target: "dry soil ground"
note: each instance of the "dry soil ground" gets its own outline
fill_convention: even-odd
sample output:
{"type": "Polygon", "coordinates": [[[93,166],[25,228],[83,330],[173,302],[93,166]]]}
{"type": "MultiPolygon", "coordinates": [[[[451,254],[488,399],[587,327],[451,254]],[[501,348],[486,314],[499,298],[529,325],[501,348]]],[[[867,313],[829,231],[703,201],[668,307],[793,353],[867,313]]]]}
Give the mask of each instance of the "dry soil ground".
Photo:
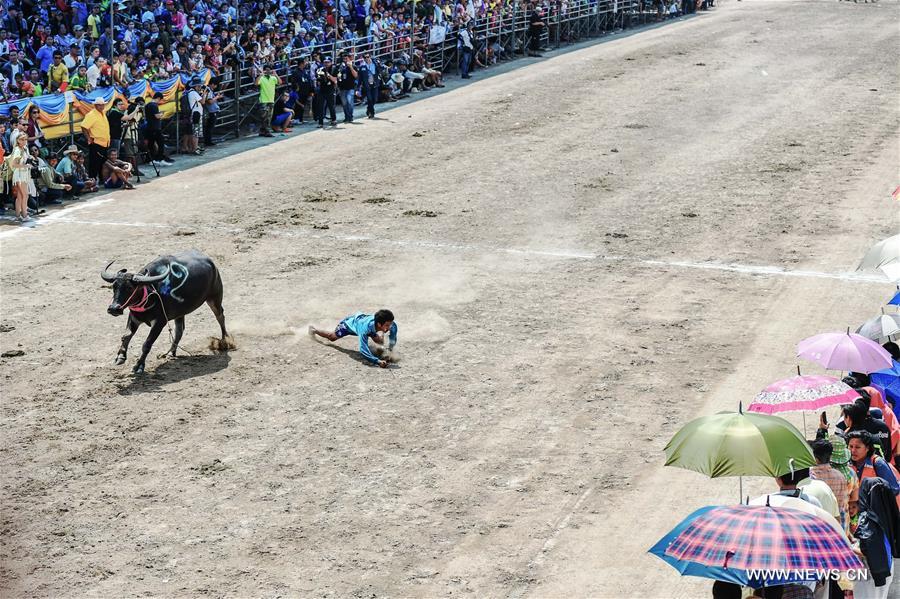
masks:
{"type": "Polygon", "coordinates": [[[736,500],[736,482],[662,468],[662,446],[678,427],[696,415],[736,406],[770,381],[792,374],[794,342],[810,334],[855,325],[877,311],[891,287],[847,276],[869,244],[897,230],[897,212],[888,195],[898,176],[898,3],[733,2],[686,22],[582,49],[383,114],[379,121],[305,135],[164,178],[2,238],[2,349],[23,349],[25,356],[2,359],[1,522],[2,596],[557,596],[660,597],[705,595],[707,582],[683,579],[644,551],[697,505],[736,500]],[[124,321],[104,313],[111,296],[97,274],[108,258],[136,269],[158,254],[193,247],[209,252],[224,272],[226,316],[240,349],[224,356],[204,351],[217,325],[205,308],[188,318],[184,346],[195,355],[164,361],[164,333],[142,378],[129,376],[143,329],[124,368],[112,364],[124,321]],[[396,370],[379,370],[355,361],[350,341],[334,346],[311,342],[302,331],[308,322],[329,326],[350,311],[385,306],[397,313],[403,358],[396,370]],[[765,275],[766,267],[782,268],[801,276],[765,275]]]}

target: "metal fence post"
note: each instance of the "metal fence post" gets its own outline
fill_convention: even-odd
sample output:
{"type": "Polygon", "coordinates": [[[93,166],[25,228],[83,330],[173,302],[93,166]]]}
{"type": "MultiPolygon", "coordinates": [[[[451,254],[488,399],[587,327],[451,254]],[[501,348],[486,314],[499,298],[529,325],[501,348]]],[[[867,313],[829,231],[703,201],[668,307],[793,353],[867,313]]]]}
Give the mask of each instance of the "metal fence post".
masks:
{"type": "Polygon", "coordinates": [[[74,145],[74,108],[73,103],[68,103],[69,120],[68,118],[69,129],[70,145],[74,145]]]}
{"type": "Polygon", "coordinates": [[[240,132],[241,122],[240,108],[241,92],[240,90],[241,86],[242,76],[241,65],[237,64],[234,69],[233,75],[234,89],[235,128],[234,132],[236,140],[241,137],[241,130],[240,132]]]}
{"type": "Polygon", "coordinates": [[[180,96],[179,91],[176,87],[175,100],[176,105],[174,114],[175,122],[176,134],[175,145],[177,154],[181,154],[181,146],[180,123],[180,96]]]}

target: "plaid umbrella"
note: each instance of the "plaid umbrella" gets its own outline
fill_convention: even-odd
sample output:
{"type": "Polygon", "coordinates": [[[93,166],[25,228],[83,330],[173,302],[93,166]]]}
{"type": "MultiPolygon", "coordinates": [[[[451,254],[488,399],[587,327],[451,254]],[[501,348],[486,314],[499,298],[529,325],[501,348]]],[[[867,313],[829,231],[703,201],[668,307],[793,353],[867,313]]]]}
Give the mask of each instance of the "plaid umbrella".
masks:
{"type": "Polygon", "coordinates": [[[863,566],[846,539],[839,534],[832,525],[815,516],[788,508],[738,505],[717,507],[699,514],[674,538],[665,551],[666,556],[707,566],[738,570],[802,570],[833,569],[841,571],[862,570],[863,566]]]}

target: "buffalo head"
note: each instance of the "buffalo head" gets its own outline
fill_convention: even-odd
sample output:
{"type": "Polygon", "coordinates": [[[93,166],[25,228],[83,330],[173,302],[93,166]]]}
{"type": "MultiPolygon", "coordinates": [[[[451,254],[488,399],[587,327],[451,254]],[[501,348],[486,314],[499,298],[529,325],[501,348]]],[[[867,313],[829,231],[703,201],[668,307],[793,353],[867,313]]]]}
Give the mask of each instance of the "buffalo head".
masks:
{"type": "Polygon", "coordinates": [[[100,274],[103,280],[112,284],[113,292],[113,298],[106,312],[114,316],[122,315],[125,309],[135,305],[144,300],[143,287],[165,279],[169,274],[171,267],[167,266],[166,272],[158,275],[146,275],[130,273],[126,269],[122,269],[115,273],[110,273],[109,268],[115,261],[111,261],[100,274]]]}

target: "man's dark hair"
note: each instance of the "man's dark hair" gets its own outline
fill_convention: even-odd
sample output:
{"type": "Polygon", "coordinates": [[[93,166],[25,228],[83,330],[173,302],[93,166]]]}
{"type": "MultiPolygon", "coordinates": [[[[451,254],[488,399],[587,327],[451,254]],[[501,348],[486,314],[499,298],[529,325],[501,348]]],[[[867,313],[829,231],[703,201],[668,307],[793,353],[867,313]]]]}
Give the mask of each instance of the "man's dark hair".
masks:
{"type": "Polygon", "coordinates": [[[900,346],[896,343],[892,341],[887,341],[882,347],[891,355],[892,359],[896,361],[900,361],[900,346]]]}
{"type": "Polygon", "coordinates": [[[162,92],[155,92],[153,95],[153,99],[155,100],[157,99],[161,99],[164,97],[162,92]]]}
{"type": "Polygon", "coordinates": [[[54,51],[53,56],[53,58],[62,58],[63,55],[62,52],[58,51],[54,51]]]}
{"type": "Polygon", "coordinates": [[[811,445],[812,450],[817,463],[821,464],[825,464],[829,463],[833,452],[833,445],[828,439],[819,439],[812,442],[811,445]]]}
{"type": "Polygon", "coordinates": [[[860,427],[868,415],[868,411],[862,401],[858,400],[851,404],[842,406],[841,414],[850,418],[853,427],[860,427]]]}
{"type": "Polygon", "coordinates": [[[860,430],[858,431],[853,431],[847,435],[848,444],[851,439],[859,439],[868,449],[868,455],[870,456],[874,454],[877,441],[873,435],[867,431],[860,430]]]}
{"type": "Polygon", "coordinates": [[[742,595],[742,590],[740,585],[729,582],[717,580],[713,583],[712,592],[713,599],[741,599],[742,595]]]}
{"type": "Polygon", "coordinates": [[[807,468],[798,470],[794,470],[793,473],[789,472],[779,477],[782,483],[787,486],[794,486],[801,481],[809,477],[809,469],[807,468]]]}
{"type": "Polygon", "coordinates": [[[394,321],[394,317],[393,313],[389,310],[385,309],[381,309],[376,312],[374,316],[374,320],[376,325],[380,325],[385,323],[394,321]]]}
{"type": "Polygon", "coordinates": [[[871,406],[871,396],[868,391],[862,388],[855,389],[860,397],[853,403],[862,403],[867,411],[871,406]]]}
{"type": "Polygon", "coordinates": [[[868,375],[864,373],[851,372],[845,377],[841,381],[855,389],[861,387],[870,386],[870,379],[868,375]]]}

